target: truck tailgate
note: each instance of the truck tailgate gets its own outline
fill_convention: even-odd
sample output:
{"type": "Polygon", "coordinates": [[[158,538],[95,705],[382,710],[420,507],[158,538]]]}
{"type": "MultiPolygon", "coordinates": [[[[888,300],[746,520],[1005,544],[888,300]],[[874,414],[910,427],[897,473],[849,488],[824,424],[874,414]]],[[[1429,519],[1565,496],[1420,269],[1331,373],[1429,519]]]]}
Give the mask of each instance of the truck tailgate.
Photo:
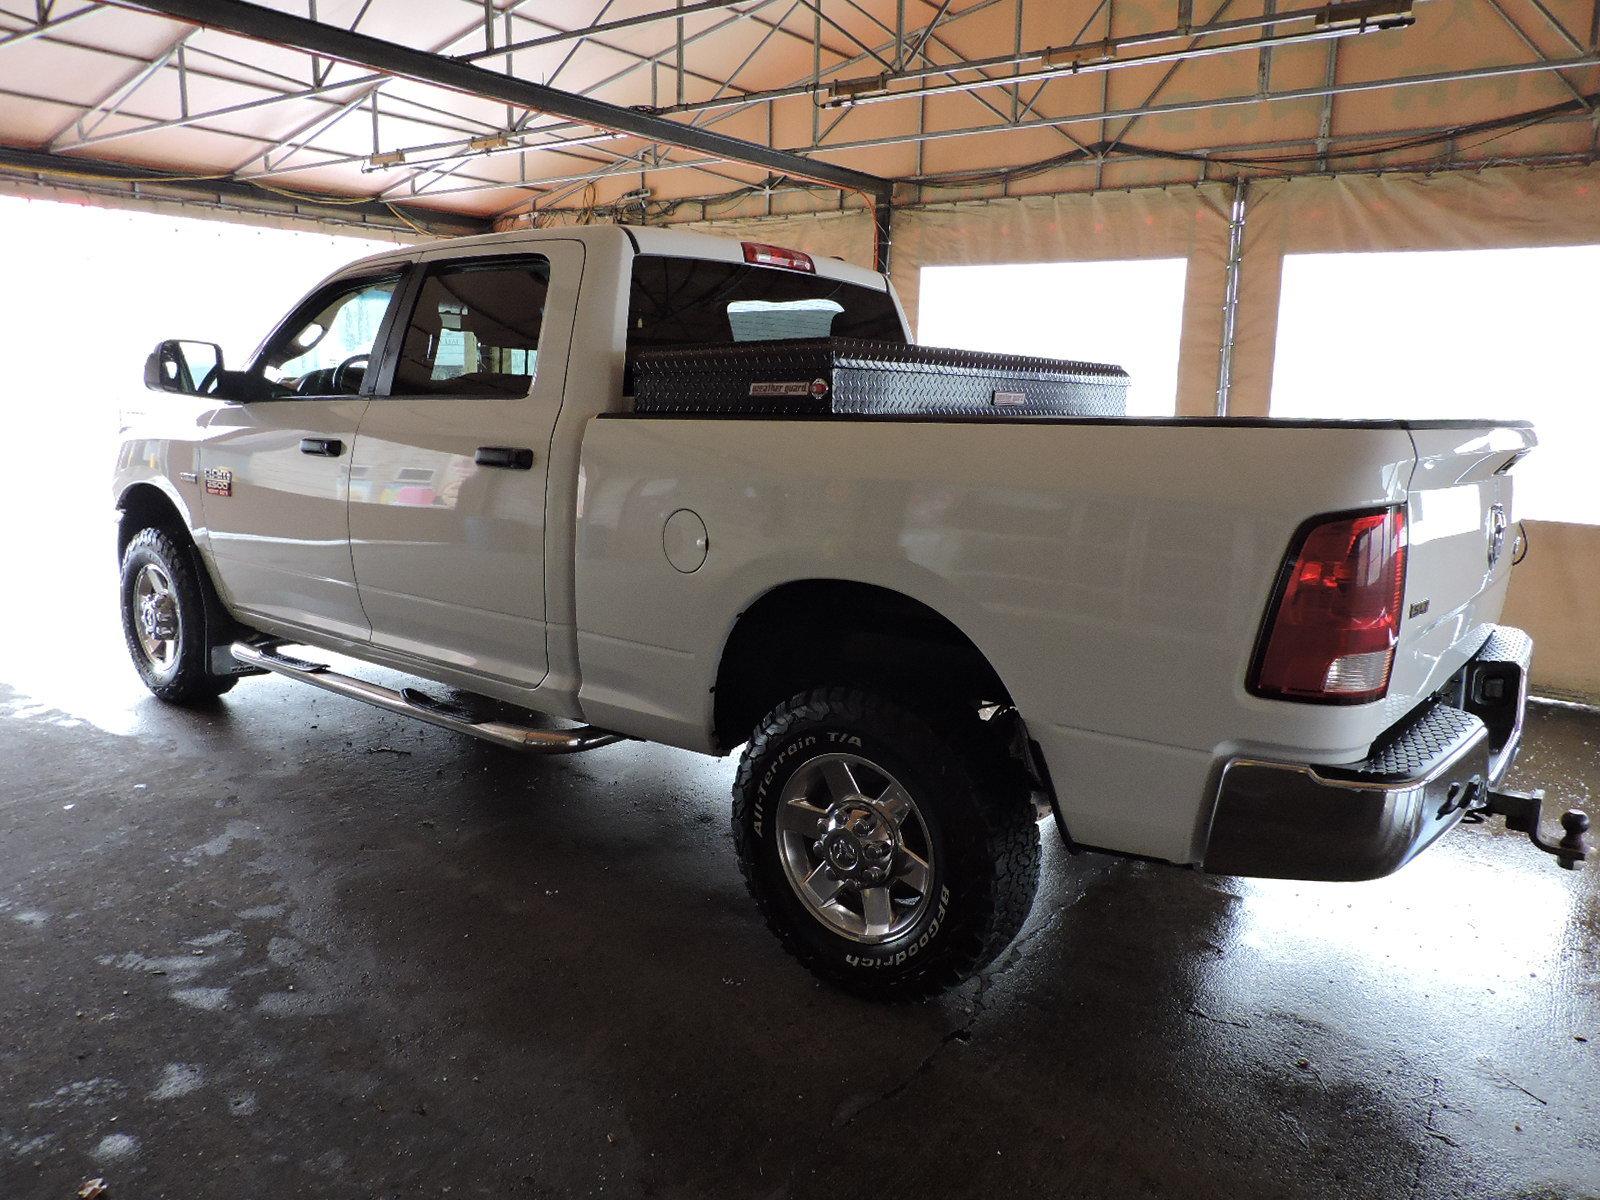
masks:
{"type": "Polygon", "coordinates": [[[1448,425],[1417,424],[1409,429],[1418,458],[1407,491],[1408,542],[1405,600],[1396,659],[1390,683],[1390,698],[1420,700],[1439,688],[1482,644],[1503,607],[1517,533],[1512,506],[1511,466],[1537,444],[1531,426],[1455,423],[1448,425]]]}

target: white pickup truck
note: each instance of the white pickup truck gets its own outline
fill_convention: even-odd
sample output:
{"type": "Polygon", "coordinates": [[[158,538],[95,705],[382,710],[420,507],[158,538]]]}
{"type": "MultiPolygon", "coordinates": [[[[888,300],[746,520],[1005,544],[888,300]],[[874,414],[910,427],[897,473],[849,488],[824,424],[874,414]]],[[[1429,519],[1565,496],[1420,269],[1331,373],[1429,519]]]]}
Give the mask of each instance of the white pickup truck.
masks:
{"type": "MultiPolygon", "coordinates": [[[[1038,821],[1051,812],[1068,845],[1234,874],[1316,879],[1369,879],[1395,870],[1460,820],[1497,812],[1570,868],[1584,859],[1586,817],[1569,812],[1559,846],[1541,841],[1538,797],[1499,790],[1521,736],[1531,641],[1497,624],[1512,564],[1510,469],[1536,442],[1521,423],[1037,417],[1011,411],[1025,396],[996,390],[990,415],[702,408],[692,378],[679,406],[636,404],[632,365],[643,355],[829,336],[909,343],[902,312],[885,277],[834,260],[678,231],[608,226],[510,233],[398,249],[340,270],[293,309],[240,372],[210,343],[162,342],[145,367],[149,401],[124,412],[116,476],[123,621],[133,662],[154,694],[172,703],[210,702],[244,675],[272,671],[521,750],[575,752],[632,737],[719,755],[744,746],[732,803],[735,840],[749,888],[784,947],[822,977],[872,996],[922,996],[965,978],[1000,952],[1024,922],[1038,881],[1038,821]],[[330,650],[454,690],[380,687],[284,648],[330,650]]],[[[826,379],[750,385],[749,395],[826,395],[826,379]]]]}

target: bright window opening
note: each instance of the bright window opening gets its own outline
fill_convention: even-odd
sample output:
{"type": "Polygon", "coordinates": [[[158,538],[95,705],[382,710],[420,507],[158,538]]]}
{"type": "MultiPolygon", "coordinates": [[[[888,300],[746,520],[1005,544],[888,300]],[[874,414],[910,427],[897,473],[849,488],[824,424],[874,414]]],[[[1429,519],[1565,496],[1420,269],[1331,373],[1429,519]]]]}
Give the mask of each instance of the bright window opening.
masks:
{"type": "Polygon", "coordinates": [[[735,342],[821,338],[830,336],[834,318],[844,311],[843,306],[833,300],[818,298],[787,301],[744,300],[731,302],[726,309],[735,342]]]}
{"type": "Polygon", "coordinates": [[[1554,248],[1292,255],[1284,260],[1271,406],[1273,417],[1532,420],[1541,445],[1514,471],[1516,517],[1600,524],[1600,488],[1595,487],[1592,449],[1600,435],[1600,372],[1596,372],[1594,281],[1600,278],[1600,246],[1554,248]]]}
{"type": "Polygon", "coordinates": [[[32,588],[0,589],[0,623],[29,635],[9,637],[0,655],[0,681],[37,702],[120,733],[130,733],[141,684],[131,671],[104,673],[124,650],[115,608],[117,567],[111,486],[122,406],[172,413],[178,428],[193,420],[191,400],[145,389],[142,373],[148,353],[165,337],[221,343],[229,368],[241,368],[277,322],[329,272],[367,254],[394,248],[392,242],[0,195],[0,343],[6,351],[0,437],[9,450],[7,486],[21,517],[6,526],[6,548],[50,594],[45,614],[32,588]],[[90,673],[105,674],[106,682],[86,689],[81,682],[90,673]]]}
{"type": "Polygon", "coordinates": [[[1174,416],[1186,261],[1178,258],[1002,265],[925,267],[921,273],[918,341],[924,345],[1119,364],[1130,373],[1128,414],[1142,416],[1174,416]]]}

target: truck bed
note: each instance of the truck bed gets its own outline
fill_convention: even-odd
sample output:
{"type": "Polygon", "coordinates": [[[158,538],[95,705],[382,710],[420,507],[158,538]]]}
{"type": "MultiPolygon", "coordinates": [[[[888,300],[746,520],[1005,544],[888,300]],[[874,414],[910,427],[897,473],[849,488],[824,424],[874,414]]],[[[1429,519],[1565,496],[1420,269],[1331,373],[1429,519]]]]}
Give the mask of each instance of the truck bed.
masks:
{"type": "Polygon", "coordinates": [[[872,415],[816,418],[629,414],[592,420],[583,439],[575,588],[584,711],[599,724],[627,718],[644,736],[704,750],[718,652],[738,614],[770,589],[795,578],[843,578],[909,595],[952,621],[993,664],[1047,757],[1068,825],[1081,840],[1177,861],[1195,861],[1203,834],[1203,803],[1220,757],[1246,750],[1334,763],[1362,761],[1376,740],[1460,667],[1486,638],[1502,604],[1510,556],[1488,568],[1480,516],[1510,492],[1504,467],[1534,444],[1527,426],[1458,422],[1035,418],[1024,421],[872,415]],[[1405,623],[1386,699],[1342,708],[1253,697],[1245,681],[1267,604],[1297,528],[1310,515],[1410,503],[1413,537],[1406,603],[1432,598],[1428,612],[1405,623]],[[662,553],[662,527],[679,509],[694,512],[706,527],[710,554],[697,572],[676,571],[662,553]],[[646,614],[633,599],[643,587],[653,596],[646,614]]]}

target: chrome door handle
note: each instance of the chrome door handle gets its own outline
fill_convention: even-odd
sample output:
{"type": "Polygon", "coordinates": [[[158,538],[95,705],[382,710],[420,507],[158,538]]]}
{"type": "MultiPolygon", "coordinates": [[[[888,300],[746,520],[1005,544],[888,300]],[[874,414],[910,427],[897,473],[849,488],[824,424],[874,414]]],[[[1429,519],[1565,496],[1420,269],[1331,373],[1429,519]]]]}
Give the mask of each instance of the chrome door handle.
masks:
{"type": "Polygon", "coordinates": [[[477,465],[518,470],[530,470],[534,464],[534,452],[527,448],[501,447],[478,447],[474,460],[477,465]]]}
{"type": "Polygon", "coordinates": [[[341,439],[309,437],[301,439],[299,446],[301,452],[308,455],[327,457],[339,457],[344,449],[341,439]]]}

